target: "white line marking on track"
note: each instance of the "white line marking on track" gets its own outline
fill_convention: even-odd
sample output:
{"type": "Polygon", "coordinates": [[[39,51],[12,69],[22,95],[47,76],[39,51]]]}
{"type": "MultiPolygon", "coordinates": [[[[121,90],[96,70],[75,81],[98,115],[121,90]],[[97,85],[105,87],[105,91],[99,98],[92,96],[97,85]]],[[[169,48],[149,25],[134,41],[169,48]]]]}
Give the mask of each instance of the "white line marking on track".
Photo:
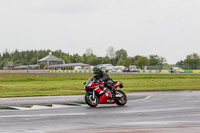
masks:
{"type": "Polygon", "coordinates": [[[30,107],[21,107],[13,106],[9,106],[9,108],[19,110],[31,110],[44,109],[48,109],[61,108],[65,108],[80,107],[84,106],[86,105],[82,105],[80,104],[79,106],[69,105],[56,104],[52,104],[52,106],[47,106],[37,105],[33,105],[30,107]]]}
{"type": "Polygon", "coordinates": [[[166,112],[174,112],[186,110],[190,111],[192,108],[161,108],[163,109],[155,108],[157,109],[153,108],[155,109],[148,109],[136,110],[132,110],[124,111],[124,113],[150,113],[163,112],[163,113],[166,112]]]}
{"type": "Polygon", "coordinates": [[[23,107],[11,106],[8,107],[10,108],[20,110],[31,110],[33,108],[23,107]]]}
{"type": "Polygon", "coordinates": [[[160,126],[164,126],[168,125],[169,127],[169,125],[182,124],[182,125],[185,124],[189,123],[194,124],[199,124],[200,122],[200,121],[148,121],[144,122],[134,122],[124,123],[124,125],[139,126],[143,126],[141,125],[145,126],[143,125],[148,126],[155,125],[160,126]]]}
{"type": "Polygon", "coordinates": [[[49,106],[37,105],[32,105],[31,108],[34,109],[47,109],[52,107],[49,106]]]}
{"type": "Polygon", "coordinates": [[[78,107],[76,106],[67,105],[59,104],[52,104],[52,107],[50,108],[65,108],[78,107]]]}
{"type": "Polygon", "coordinates": [[[85,113],[65,113],[63,114],[43,114],[29,115],[10,115],[0,116],[0,118],[15,118],[18,117],[16,118],[30,117],[44,117],[59,116],[82,116],[87,114],[85,113]]]}
{"type": "Polygon", "coordinates": [[[149,96],[148,96],[142,99],[132,100],[131,100],[127,102],[132,102],[139,101],[146,100],[152,97],[152,95],[151,95],[149,96]]]}

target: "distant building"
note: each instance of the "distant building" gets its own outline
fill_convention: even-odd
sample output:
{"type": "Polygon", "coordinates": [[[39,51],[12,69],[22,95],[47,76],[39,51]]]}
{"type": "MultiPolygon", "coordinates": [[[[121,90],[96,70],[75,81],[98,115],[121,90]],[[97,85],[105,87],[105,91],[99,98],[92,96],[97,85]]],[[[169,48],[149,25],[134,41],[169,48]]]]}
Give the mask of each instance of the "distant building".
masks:
{"type": "Polygon", "coordinates": [[[102,69],[105,69],[111,68],[115,67],[111,64],[99,64],[96,66],[98,66],[102,69]]]}
{"type": "Polygon", "coordinates": [[[3,70],[13,70],[16,65],[15,66],[13,62],[8,62],[3,66],[3,70]]]}
{"type": "Polygon", "coordinates": [[[89,64],[79,63],[72,63],[70,64],[63,64],[53,65],[49,65],[47,68],[50,70],[60,70],[58,69],[63,70],[76,70],[76,68],[81,68],[78,70],[83,69],[88,70],[84,68],[87,68],[91,66],[89,64]]]}
{"type": "Polygon", "coordinates": [[[39,65],[21,65],[23,66],[17,66],[13,68],[16,70],[34,70],[39,69],[39,65]]]}
{"type": "Polygon", "coordinates": [[[65,61],[52,55],[49,55],[43,58],[38,61],[38,64],[41,64],[39,65],[43,64],[45,69],[49,66],[52,65],[64,64],[65,62],[65,61]]]}

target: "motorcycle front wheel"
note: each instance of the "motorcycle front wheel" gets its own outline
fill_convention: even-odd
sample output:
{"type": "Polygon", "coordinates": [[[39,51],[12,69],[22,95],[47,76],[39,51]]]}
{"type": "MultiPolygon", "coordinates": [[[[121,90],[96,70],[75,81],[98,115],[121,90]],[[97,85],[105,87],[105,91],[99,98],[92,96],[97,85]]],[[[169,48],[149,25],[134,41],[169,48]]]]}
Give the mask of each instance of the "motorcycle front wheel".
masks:
{"type": "Polygon", "coordinates": [[[97,95],[95,93],[94,98],[93,100],[93,93],[91,92],[87,92],[85,96],[85,100],[88,105],[92,107],[96,107],[99,103],[99,99],[97,95]]]}
{"type": "Polygon", "coordinates": [[[126,104],[127,102],[127,98],[126,94],[122,91],[121,90],[117,90],[117,94],[115,94],[121,96],[116,98],[115,97],[116,103],[117,105],[122,106],[126,104]]]}

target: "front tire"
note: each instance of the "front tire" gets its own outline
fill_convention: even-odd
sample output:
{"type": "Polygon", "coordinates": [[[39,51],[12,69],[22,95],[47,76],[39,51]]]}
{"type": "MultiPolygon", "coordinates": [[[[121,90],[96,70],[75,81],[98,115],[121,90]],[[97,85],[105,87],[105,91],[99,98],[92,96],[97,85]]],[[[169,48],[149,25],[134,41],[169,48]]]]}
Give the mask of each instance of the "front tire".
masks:
{"type": "Polygon", "coordinates": [[[88,105],[92,107],[96,107],[99,103],[99,99],[97,95],[95,93],[94,99],[92,98],[93,94],[92,92],[87,92],[85,96],[85,100],[88,105]]]}
{"type": "Polygon", "coordinates": [[[114,99],[116,100],[116,104],[120,106],[124,106],[127,102],[127,98],[126,94],[122,91],[121,90],[117,90],[117,94],[115,95],[120,95],[122,96],[118,98],[118,97],[114,99]]]}

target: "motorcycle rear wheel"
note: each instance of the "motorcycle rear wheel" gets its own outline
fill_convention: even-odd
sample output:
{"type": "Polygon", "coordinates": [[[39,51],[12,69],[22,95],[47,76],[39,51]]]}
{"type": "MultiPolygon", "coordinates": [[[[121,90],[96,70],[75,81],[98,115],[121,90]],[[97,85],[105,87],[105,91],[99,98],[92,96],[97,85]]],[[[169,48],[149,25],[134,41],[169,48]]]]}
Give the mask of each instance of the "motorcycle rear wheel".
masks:
{"type": "Polygon", "coordinates": [[[116,102],[116,104],[120,106],[124,106],[127,102],[127,98],[126,94],[122,91],[121,90],[117,90],[117,94],[119,94],[123,96],[119,98],[115,98],[116,102]]]}
{"type": "Polygon", "coordinates": [[[85,96],[85,100],[88,105],[92,107],[96,107],[99,103],[99,99],[97,95],[95,93],[94,99],[92,98],[93,94],[92,92],[87,92],[85,96]]]}

